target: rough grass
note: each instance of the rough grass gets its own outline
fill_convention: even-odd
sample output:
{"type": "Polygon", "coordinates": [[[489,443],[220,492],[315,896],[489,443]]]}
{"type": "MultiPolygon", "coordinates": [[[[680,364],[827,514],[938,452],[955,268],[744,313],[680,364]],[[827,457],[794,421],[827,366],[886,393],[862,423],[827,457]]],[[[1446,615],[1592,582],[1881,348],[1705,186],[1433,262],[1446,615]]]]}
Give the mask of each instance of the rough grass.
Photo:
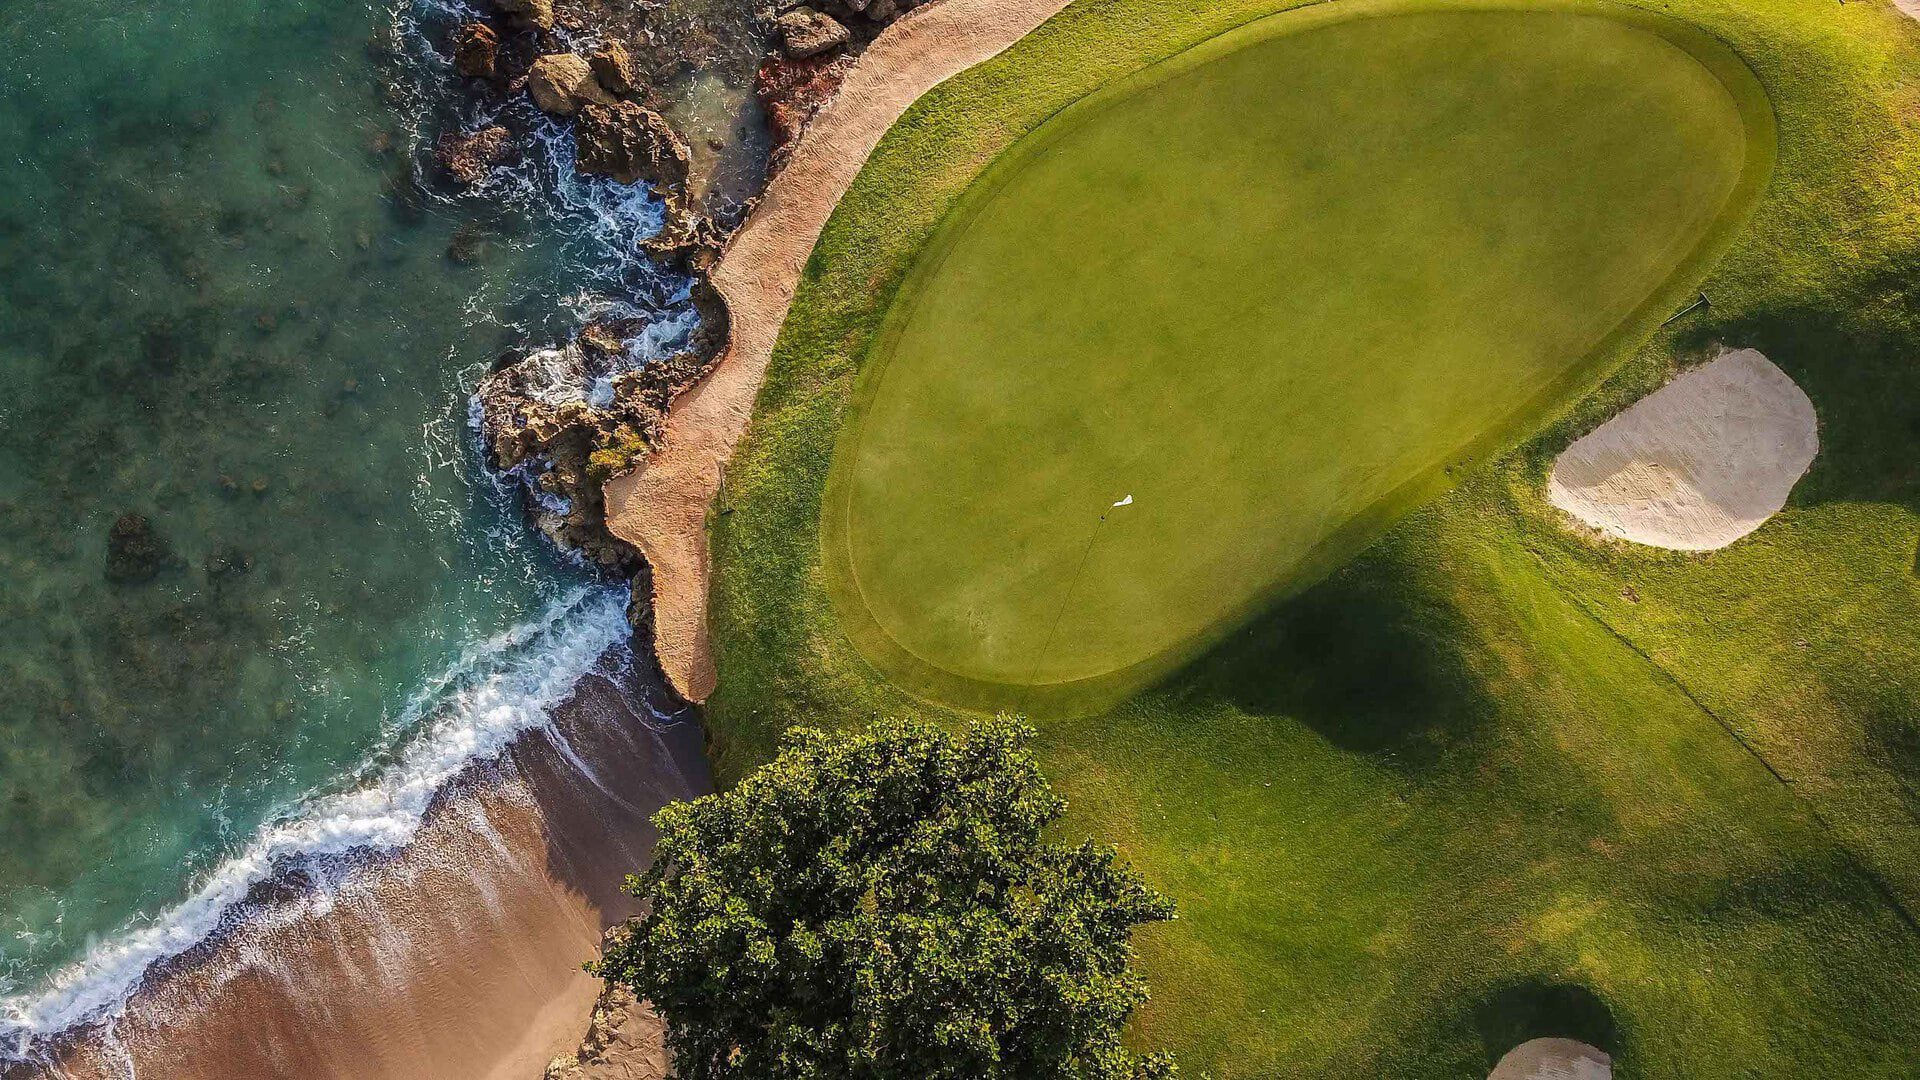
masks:
{"type": "MultiPolygon", "coordinates": [[[[1920,187],[1920,54],[1914,29],[1884,5],[1688,0],[1660,6],[1726,39],[1758,73],[1777,109],[1780,151],[1767,197],[1706,286],[1714,307],[1667,330],[1555,427],[1409,520],[1317,588],[1270,611],[1154,691],[1096,717],[1041,723],[1045,765],[1072,805],[1067,830],[1111,838],[1183,907],[1182,919],[1141,942],[1155,994],[1137,1035],[1218,1076],[1479,1076],[1511,1045],[1538,1034],[1585,1036],[1617,1053],[1620,1077],[1910,1077],[1920,1039],[1919,828],[1920,583],[1914,577],[1920,529],[1920,302],[1914,191],[1920,187]],[[1805,386],[1822,417],[1824,451],[1783,516],[1725,552],[1692,557],[1593,543],[1564,529],[1539,493],[1551,454],[1717,341],[1760,348],[1805,386]]],[[[1101,84],[1271,9],[1262,3],[1097,0],[1075,6],[1009,53],[929,94],[883,143],[816,249],[716,528],[715,618],[721,680],[708,723],[723,780],[757,764],[787,723],[854,723],[876,714],[939,714],[891,688],[853,650],[826,595],[816,540],[827,467],[855,372],[912,257],[971,178],[1020,133],[1101,84]]]]}

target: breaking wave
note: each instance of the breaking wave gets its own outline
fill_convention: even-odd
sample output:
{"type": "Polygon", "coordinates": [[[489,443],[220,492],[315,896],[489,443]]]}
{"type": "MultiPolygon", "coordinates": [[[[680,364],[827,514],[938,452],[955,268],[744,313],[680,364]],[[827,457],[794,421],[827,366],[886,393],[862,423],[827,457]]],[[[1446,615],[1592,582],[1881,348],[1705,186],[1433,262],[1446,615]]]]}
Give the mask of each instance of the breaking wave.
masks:
{"type": "MultiPolygon", "coordinates": [[[[0,998],[0,1061],[29,1059],[39,1038],[114,1017],[154,963],[184,952],[212,936],[255,887],[307,860],[395,851],[417,832],[435,795],[469,764],[496,759],[522,733],[549,725],[551,713],[610,648],[629,637],[623,588],[583,585],[565,593],[536,618],[468,648],[456,662],[416,693],[393,726],[394,742],[371,753],[339,790],[310,793],[261,827],[251,842],[196,884],[190,898],[158,916],[139,921],[58,973],[37,993],[0,998]]],[[[323,877],[314,884],[323,891],[330,887],[323,877]]]]}

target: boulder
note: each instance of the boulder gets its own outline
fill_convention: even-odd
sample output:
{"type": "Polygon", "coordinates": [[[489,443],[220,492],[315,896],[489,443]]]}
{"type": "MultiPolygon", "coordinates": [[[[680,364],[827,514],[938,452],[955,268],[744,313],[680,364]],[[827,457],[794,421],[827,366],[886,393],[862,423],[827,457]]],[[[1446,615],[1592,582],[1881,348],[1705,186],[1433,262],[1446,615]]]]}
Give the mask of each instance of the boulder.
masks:
{"type": "Polygon", "coordinates": [[[482,181],[492,167],[510,158],[514,149],[510,132],[506,127],[496,125],[473,132],[450,132],[443,134],[436,145],[435,154],[437,160],[453,179],[464,185],[473,185],[482,181]]]}
{"type": "Polygon", "coordinates": [[[535,103],[542,111],[559,116],[574,116],[582,106],[590,104],[611,105],[617,100],[595,80],[591,67],[585,59],[570,53],[556,53],[542,56],[532,64],[527,88],[535,103]]]}
{"type": "Polygon", "coordinates": [[[494,0],[494,8],[520,26],[545,30],[554,27],[555,19],[553,0],[494,0]]]}
{"type": "Polygon", "coordinates": [[[575,127],[577,148],[576,168],[582,173],[609,176],[623,183],[645,182],[665,192],[679,188],[686,180],[690,163],[689,150],[684,142],[661,115],[630,100],[606,104],[586,104],[579,110],[575,127]]]}
{"type": "Polygon", "coordinates": [[[604,89],[618,96],[639,96],[643,91],[643,82],[638,73],[638,68],[628,50],[619,42],[610,42],[589,57],[589,65],[596,79],[604,89]]]}
{"type": "Polygon", "coordinates": [[[846,46],[851,40],[851,33],[845,25],[828,15],[801,5],[778,16],[774,23],[782,50],[789,58],[802,59],[819,55],[846,46]]]}
{"type": "Polygon", "coordinates": [[[108,581],[126,584],[143,583],[152,580],[172,559],[170,548],[157,532],[147,517],[137,513],[125,513],[115,520],[109,531],[105,575],[108,581]]]}
{"type": "Polygon", "coordinates": [[[461,76],[473,78],[490,78],[495,75],[499,38],[493,28],[482,22],[470,22],[458,27],[453,36],[453,65],[461,76]]]}

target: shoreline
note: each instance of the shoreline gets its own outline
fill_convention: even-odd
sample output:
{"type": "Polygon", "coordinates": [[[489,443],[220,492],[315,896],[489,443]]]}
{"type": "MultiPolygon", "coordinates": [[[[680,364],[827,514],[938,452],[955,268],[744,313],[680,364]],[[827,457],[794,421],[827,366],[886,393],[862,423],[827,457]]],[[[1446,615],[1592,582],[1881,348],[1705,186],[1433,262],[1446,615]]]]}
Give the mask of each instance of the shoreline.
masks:
{"type": "Polygon", "coordinates": [[[889,26],[855,59],[834,97],[809,122],[789,158],[722,253],[708,277],[729,312],[727,342],[702,376],[671,401],[661,443],[638,467],[609,479],[604,486],[607,530],[640,551],[651,571],[654,656],[671,686],[685,701],[704,703],[717,681],[708,633],[709,548],[706,518],[723,482],[726,464],[746,429],[800,276],[826,223],[886,131],[920,97],[943,81],[1006,50],[1067,6],[1068,0],[943,0],[911,11],[889,26]]]}
{"type": "Polygon", "coordinates": [[[669,802],[710,791],[700,724],[689,716],[663,723],[664,690],[638,671],[627,661],[586,675],[551,713],[552,724],[523,732],[497,759],[474,761],[436,795],[419,832],[397,851],[341,864],[326,890],[301,882],[306,867],[276,872],[207,941],[150,968],[116,1020],[63,1035],[43,1062],[0,1065],[3,1080],[191,1075],[200,1080],[288,1075],[364,1080],[525,1080],[579,1045],[602,986],[579,966],[597,955],[602,933],[633,913],[633,902],[619,890],[625,874],[640,869],[652,847],[651,814],[669,802]]]}

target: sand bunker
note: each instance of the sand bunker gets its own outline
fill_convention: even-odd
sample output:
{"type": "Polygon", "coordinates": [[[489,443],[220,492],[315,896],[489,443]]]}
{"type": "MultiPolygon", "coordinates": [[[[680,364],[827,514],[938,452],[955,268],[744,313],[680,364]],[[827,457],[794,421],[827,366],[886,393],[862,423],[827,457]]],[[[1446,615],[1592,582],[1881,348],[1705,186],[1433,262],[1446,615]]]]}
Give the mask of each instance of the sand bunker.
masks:
{"type": "Polygon", "coordinates": [[[1722,548],[1753,531],[1779,510],[1817,452],[1817,423],[1811,402],[1793,380],[1754,349],[1729,352],[1682,375],[1569,446],[1555,462],[1548,490],[1549,501],[1580,521],[1611,536],[1668,549],[1702,551],[1722,548]]]}
{"type": "Polygon", "coordinates": [[[1610,1080],[1612,1073],[1610,1056],[1597,1048],[1575,1040],[1556,1038],[1540,1038],[1521,1044],[1504,1056],[1489,1075],[1488,1080],[1610,1080]]]}
{"type": "Polygon", "coordinates": [[[641,468],[610,480],[605,489],[610,531],[642,550],[652,569],[656,655],[673,688],[690,702],[703,702],[716,685],[707,627],[708,559],[706,513],[721,483],[723,467],[746,428],[777,337],[804,265],[826,221],[883,134],[909,105],[944,80],[999,53],[1066,6],[1068,0],[946,0],[919,8],[894,23],[861,54],[834,98],[811,121],[787,166],[775,178],[712,272],[712,281],[730,308],[730,341],[711,371],[672,404],[662,445],[641,468]]]}

